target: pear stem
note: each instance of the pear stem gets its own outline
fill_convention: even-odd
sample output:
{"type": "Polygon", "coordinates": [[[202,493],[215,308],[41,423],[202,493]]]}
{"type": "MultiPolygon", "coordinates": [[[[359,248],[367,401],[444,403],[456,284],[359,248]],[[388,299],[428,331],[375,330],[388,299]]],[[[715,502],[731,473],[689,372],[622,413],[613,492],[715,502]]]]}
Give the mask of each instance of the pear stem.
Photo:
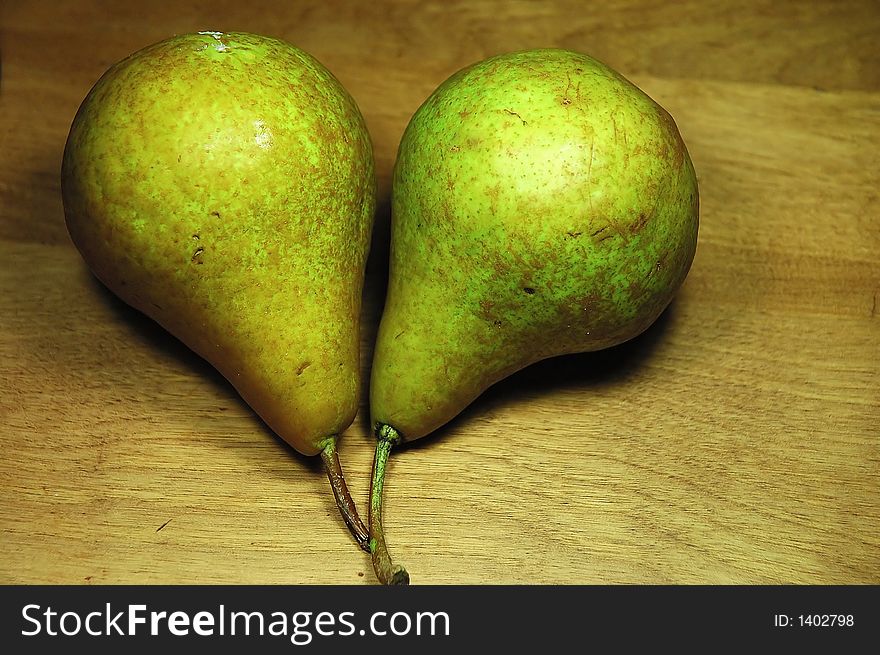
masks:
{"type": "Polygon", "coordinates": [[[325,440],[320,454],[335,498],[336,504],[345,523],[360,548],[366,552],[370,552],[369,539],[369,532],[360,517],[347,485],[337,451],[337,437],[333,436],[325,440]]]}
{"type": "Polygon", "coordinates": [[[393,564],[386,545],[382,523],[382,505],[384,482],[389,454],[393,446],[398,444],[402,439],[401,435],[392,427],[384,424],[377,424],[376,431],[378,441],[373,465],[370,495],[369,520],[370,537],[369,544],[374,570],[380,582],[386,585],[409,585],[409,576],[406,570],[401,566],[393,564]]]}

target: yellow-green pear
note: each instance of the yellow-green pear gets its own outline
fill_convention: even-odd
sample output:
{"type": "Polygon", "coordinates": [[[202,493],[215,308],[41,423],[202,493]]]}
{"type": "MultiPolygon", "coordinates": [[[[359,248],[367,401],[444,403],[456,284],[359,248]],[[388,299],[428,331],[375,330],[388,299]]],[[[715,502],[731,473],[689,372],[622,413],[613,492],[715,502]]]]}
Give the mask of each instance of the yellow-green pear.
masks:
{"type": "Polygon", "coordinates": [[[694,258],[698,229],[698,187],[692,162],[673,119],[662,107],[613,69],[586,55],[555,48],[498,55],[458,72],[442,84],[416,112],[403,134],[394,171],[389,285],[372,367],[369,405],[378,440],[370,505],[371,548],[377,574],[382,582],[407,582],[406,571],[393,566],[386,550],[381,523],[381,503],[386,461],[393,444],[422,438],[450,420],[492,384],[534,362],[553,356],[607,348],[635,337],[655,321],[681,285],[694,258]]]}
{"type": "Polygon", "coordinates": [[[273,431],[303,455],[322,455],[346,523],[363,546],[367,533],[347,492],[336,452],[336,439],[352,422],[360,404],[359,325],[363,279],[374,213],[376,186],[371,142],[359,108],[337,79],[311,55],[279,39],[239,32],[202,32],[176,36],[142,49],[111,67],[92,88],[73,121],[63,157],[62,184],[65,215],[70,236],[94,274],[122,300],[149,316],[218,369],[273,431]]]}

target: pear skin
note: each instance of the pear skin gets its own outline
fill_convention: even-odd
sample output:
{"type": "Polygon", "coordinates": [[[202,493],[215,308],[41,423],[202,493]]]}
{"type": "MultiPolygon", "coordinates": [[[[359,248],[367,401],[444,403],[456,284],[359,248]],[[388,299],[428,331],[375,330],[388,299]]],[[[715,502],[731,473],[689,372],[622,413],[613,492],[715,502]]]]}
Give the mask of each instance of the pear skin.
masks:
{"type": "Polygon", "coordinates": [[[389,287],[373,360],[370,403],[373,421],[394,426],[406,441],[422,437],[449,421],[493,383],[530,364],[547,357],[607,348],[637,336],[659,316],[685,278],[695,253],[698,223],[698,190],[693,166],[673,120],[666,111],[616,72],[585,55],[561,50],[539,50],[494,57],[457,74],[440,86],[414,115],[403,136],[394,172],[389,287]]]}
{"type": "MultiPolygon", "coordinates": [[[[96,277],[125,302],[149,316],[218,369],[275,433],[303,455],[322,454],[328,466],[338,466],[334,441],[352,422],[360,404],[359,325],[363,279],[375,208],[376,185],[371,142],[360,110],[336,78],[312,56],[285,42],[255,34],[204,32],[177,36],[145,48],[111,67],[90,91],[73,121],[63,157],[62,186],[66,222],[71,238],[96,277]]],[[[337,477],[333,491],[345,490],[337,477]]]]}
{"type": "MultiPolygon", "coordinates": [[[[674,120],[660,105],[615,71],[587,55],[549,48],[501,55],[461,70],[442,84],[415,113],[402,138],[394,171],[389,286],[374,355],[370,388],[371,415],[386,458],[389,445],[422,438],[451,420],[492,384],[535,362],[553,356],[604,349],[633,338],[650,326],[667,306],[689,272],[697,244],[699,199],[695,170],[674,120]]],[[[381,552],[381,498],[381,481],[374,479],[380,490],[372,503],[371,530],[381,552]]],[[[387,563],[380,577],[394,577],[387,563]]]]}

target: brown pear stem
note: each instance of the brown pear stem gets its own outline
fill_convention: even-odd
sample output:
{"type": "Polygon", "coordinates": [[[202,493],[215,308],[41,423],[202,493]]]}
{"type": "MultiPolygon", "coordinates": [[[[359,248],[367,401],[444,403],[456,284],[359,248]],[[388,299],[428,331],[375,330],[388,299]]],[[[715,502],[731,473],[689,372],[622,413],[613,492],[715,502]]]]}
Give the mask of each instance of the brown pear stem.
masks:
{"type": "Polygon", "coordinates": [[[406,570],[401,566],[393,564],[386,545],[382,523],[382,503],[384,483],[388,458],[393,446],[401,442],[401,436],[393,427],[383,424],[377,424],[376,431],[378,441],[373,465],[370,498],[369,524],[370,532],[369,549],[371,553],[374,570],[380,582],[386,585],[409,585],[409,576],[406,570]]]}
{"type": "Polygon", "coordinates": [[[320,454],[335,498],[336,504],[346,525],[361,549],[371,553],[369,543],[369,532],[360,517],[347,485],[338,455],[337,447],[337,438],[333,436],[325,440],[320,454]]]}

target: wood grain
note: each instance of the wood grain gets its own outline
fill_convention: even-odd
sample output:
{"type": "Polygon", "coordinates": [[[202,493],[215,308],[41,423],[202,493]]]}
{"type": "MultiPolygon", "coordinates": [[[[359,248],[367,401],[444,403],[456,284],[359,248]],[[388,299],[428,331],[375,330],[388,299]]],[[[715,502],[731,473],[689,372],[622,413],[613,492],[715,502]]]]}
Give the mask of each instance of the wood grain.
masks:
{"type": "MultiPolygon", "coordinates": [[[[64,229],[58,175],[64,139],[79,102],[109,64],[167,35],[198,29],[243,29],[283,37],[312,52],[337,74],[361,105],[374,139],[382,196],[365,294],[363,354],[366,372],[385,284],[389,179],[397,143],[410,115],[431,90],[454,70],[495,52],[554,45],[586,51],[619,69],[670,110],[680,127],[699,174],[702,200],[700,244],[694,266],[678,298],[656,325],[636,340],[606,352],[546,360],[497,385],[436,435],[394,453],[386,489],[386,524],[391,550],[417,583],[879,583],[880,575],[880,239],[880,9],[875,2],[577,2],[191,2],[5,2],[0,12],[0,401],[1,583],[374,583],[369,561],[348,539],[318,462],[295,454],[271,434],[212,369],[151,323],[116,300],[90,276],[64,229]]],[[[340,447],[355,497],[364,507],[372,452],[365,407],[340,447]]]]}

